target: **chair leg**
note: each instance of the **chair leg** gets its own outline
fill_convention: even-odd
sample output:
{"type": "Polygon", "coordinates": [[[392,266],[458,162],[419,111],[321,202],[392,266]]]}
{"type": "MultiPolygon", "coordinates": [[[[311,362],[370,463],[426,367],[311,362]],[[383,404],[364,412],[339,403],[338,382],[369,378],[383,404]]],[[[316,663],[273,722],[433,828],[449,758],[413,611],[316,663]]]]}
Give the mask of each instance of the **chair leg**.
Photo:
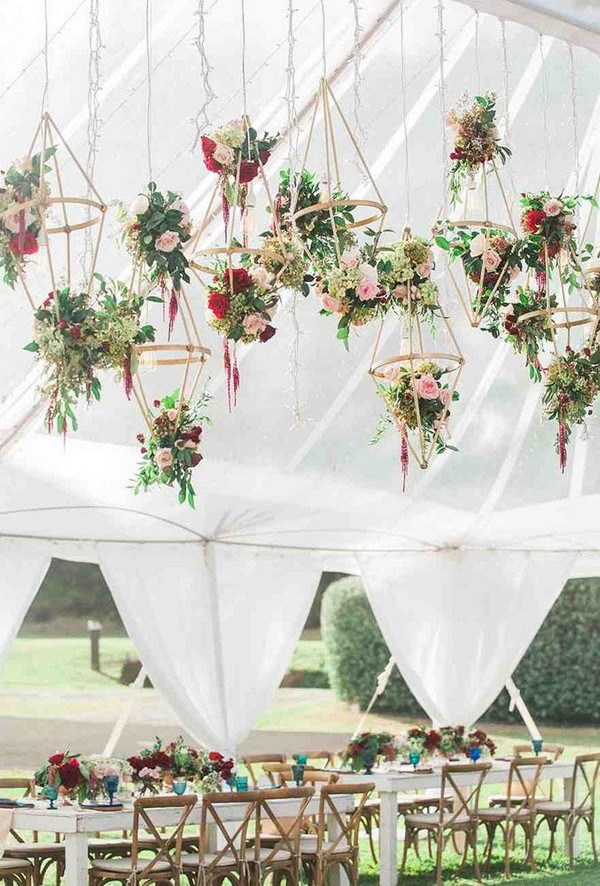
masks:
{"type": "Polygon", "coordinates": [[[371,855],[374,864],[377,864],[378,860],[373,837],[373,816],[370,810],[366,815],[361,818],[361,821],[368,838],[371,855]]]}
{"type": "Polygon", "coordinates": [[[592,810],[588,823],[588,827],[590,831],[591,837],[591,843],[593,856],[596,863],[598,862],[598,855],[596,843],[595,830],[595,812],[596,811],[592,810]]]}
{"type": "Polygon", "coordinates": [[[405,868],[410,844],[413,838],[413,829],[405,825],[404,846],[403,851],[403,855],[401,865],[401,875],[403,875],[405,868]]]}
{"type": "Polygon", "coordinates": [[[437,833],[436,865],[436,886],[442,886],[442,862],[444,843],[444,838],[443,831],[439,830],[437,833]]]}
{"type": "Polygon", "coordinates": [[[489,822],[485,822],[486,836],[486,845],[484,851],[484,857],[486,870],[489,870],[490,865],[496,828],[496,824],[489,822]]]}
{"type": "Polygon", "coordinates": [[[516,828],[508,824],[504,834],[504,877],[507,881],[510,877],[510,852],[513,839],[514,840],[516,828]]]}
{"type": "Polygon", "coordinates": [[[556,846],[556,834],[558,826],[559,820],[558,818],[549,818],[547,819],[543,819],[547,822],[550,833],[550,842],[548,858],[548,863],[552,859],[556,846]]]}

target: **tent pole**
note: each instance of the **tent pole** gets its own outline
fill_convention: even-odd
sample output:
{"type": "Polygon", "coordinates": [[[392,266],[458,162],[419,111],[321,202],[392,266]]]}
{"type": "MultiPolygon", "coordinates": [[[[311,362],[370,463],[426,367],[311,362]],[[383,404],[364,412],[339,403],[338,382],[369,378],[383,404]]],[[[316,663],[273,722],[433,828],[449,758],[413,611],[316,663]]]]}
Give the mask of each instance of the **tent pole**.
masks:
{"type": "Polygon", "coordinates": [[[142,689],[146,675],[145,669],[142,665],[134,681],[131,685],[127,698],[122,708],[121,714],[115,723],[102,752],[102,757],[108,757],[112,756],[117,744],[128,721],[135,703],[138,700],[140,691],[142,689]]]}
{"type": "Polygon", "coordinates": [[[366,709],[362,715],[356,728],[352,736],[352,740],[358,736],[362,732],[365,723],[378,697],[382,695],[388,683],[395,664],[393,656],[391,656],[383,672],[381,672],[377,678],[377,685],[374,693],[366,709]]]}
{"type": "Polygon", "coordinates": [[[510,697],[510,701],[509,710],[512,711],[516,708],[519,712],[525,725],[529,732],[531,738],[535,740],[541,740],[542,737],[525,703],[522,698],[520,691],[517,687],[512,677],[507,680],[505,685],[510,697]]]}

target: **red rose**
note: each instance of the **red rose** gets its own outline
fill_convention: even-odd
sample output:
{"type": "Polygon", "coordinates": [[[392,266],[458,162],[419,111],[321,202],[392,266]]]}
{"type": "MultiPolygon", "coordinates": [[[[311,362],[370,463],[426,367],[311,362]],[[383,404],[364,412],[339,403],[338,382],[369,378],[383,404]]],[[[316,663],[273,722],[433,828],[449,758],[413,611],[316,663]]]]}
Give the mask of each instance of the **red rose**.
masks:
{"type": "Polygon", "coordinates": [[[221,320],[227,315],[230,305],[230,301],[226,294],[214,291],[209,294],[208,301],[208,308],[210,309],[217,319],[221,320]]]}
{"type": "Polygon", "coordinates": [[[241,161],[240,166],[239,181],[241,184],[250,182],[258,175],[259,167],[257,161],[241,161]]]}
{"type": "Polygon", "coordinates": [[[522,216],[522,225],[524,230],[529,233],[536,233],[546,217],[544,210],[529,210],[522,216]]]}
{"type": "Polygon", "coordinates": [[[266,342],[270,340],[274,336],[276,332],[276,328],[270,325],[267,325],[264,330],[260,333],[259,338],[260,342],[266,342]]]}
{"type": "Polygon", "coordinates": [[[74,325],[70,327],[69,332],[71,336],[74,340],[79,340],[81,337],[81,330],[79,326],[75,325],[74,325]]]}
{"type": "Polygon", "coordinates": [[[53,765],[59,765],[63,763],[65,755],[64,753],[58,753],[53,755],[48,758],[48,762],[53,765]]]}
{"type": "Polygon", "coordinates": [[[235,269],[225,271],[222,278],[222,284],[225,289],[235,294],[253,285],[253,281],[246,268],[233,268],[235,269]]]}
{"type": "Polygon", "coordinates": [[[34,234],[26,231],[22,234],[17,233],[12,236],[9,242],[9,249],[12,254],[16,256],[30,255],[36,253],[39,247],[38,240],[34,234]]]}
{"type": "Polygon", "coordinates": [[[216,148],[216,143],[211,139],[205,136],[201,136],[201,146],[205,165],[208,170],[212,172],[219,173],[221,172],[221,167],[219,163],[213,159],[213,155],[216,148]]]}
{"type": "Polygon", "coordinates": [[[78,762],[74,757],[66,763],[63,763],[59,768],[59,774],[62,785],[68,790],[72,790],[79,784],[80,778],[80,771],[78,762]]]}
{"type": "Polygon", "coordinates": [[[169,755],[162,751],[156,751],[153,756],[154,762],[154,766],[158,766],[164,769],[170,769],[172,765],[172,760],[169,755]]]}
{"type": "Polygon", "coordinates": [[[209,756],[209,760],[213,761],[222,761],[223,759],[223,755],[218,752],[210,752],[208,756],[209,756]]]}

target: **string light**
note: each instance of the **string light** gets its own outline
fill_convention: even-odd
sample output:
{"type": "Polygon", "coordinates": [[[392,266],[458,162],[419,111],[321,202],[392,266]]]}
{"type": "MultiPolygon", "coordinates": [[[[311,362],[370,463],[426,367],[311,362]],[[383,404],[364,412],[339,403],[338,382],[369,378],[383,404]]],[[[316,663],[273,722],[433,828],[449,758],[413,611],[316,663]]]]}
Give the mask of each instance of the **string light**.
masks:
{"type": "MultiPolygon", "coordinates": [[[[85,169],[89,180],[94,179],[96,161],[98,153],[99,129],[99,103],[100,77],[100,64],[102,45],[99,16],[99,0],[90,0],[90,13],[88,43],[89,47],[88,70],[88,111],[87,134],[88,150],[85,169]]],[[[81,267],[85,279],[87,277],[89,264],[93,254],[93,238],[91,228],[87,227],[84,234],[84,249],[81,258],[81,267]]],[[[91,209],[88,205],[85,218],[89,222],[91,215],[91,209]]],[[[87,193],[87,199],[91,198],[91,189],[88,182],[87,193]]]]}
{"type": "MultiPolygon", "coordinates": [[[[361,66],[363,58],[361,42],[361,37],[363,29],[360,20],[360,8],[357,0],[350,0],[353,10],[354,27],[353,34],[353,116],[357,135],[360,142],[364,143],[368,137],[362,124],[361,116],[362,101],[361,97],[362,87],[362,81],[361,66]]],[[[357,157],[355,157],[355,164],[360,173],[364,180],[364,171],[357,157]]],[[[401,9],[405,1],[401,0],[401,9]]]]}
{"type": "Polygon", "coordinates": [[[321,18],[321,33],[322,55],[322,74],[323,78],[327,79],[327,64],[326,41],[326,17],[324,0],[320,0],[321,18]]]}
{"type": "Polygon", "coordinates": [[[481,79],[480,56],[480,45],[479,41],[480,37],[480,15],[479,10],[475,10],[475,42],[476,72],[477,88],[478,94],[481,94],[481,79]]]}
{"type": "Polygon", "coordinates": [[[448,162],[448,151],[446,127],[446,98],[445,67],[445,40],[444,17],[444,0],[438,0],[437,8],[438,26],[437,34],[439,45],[439,74],[440,80],[439,87],[440,107],[442,122],[442,212],[442,217],[445,219],[448,213],[447,209],[448,205],[447,188],[448,162]]]}
{"type": "Polygon", "coordinates": [[[149,181],[153,181],[152,168],[152,156],[151,145],[152,123],[152,65],[150,35],[151,28],[150,24],[151,16],[151,0],[146,0],[145,21],[146,52],[147,72],[147,118],[146,123],[147,151],[148,175],[149,181]]]}
{"type": "Polygon", "coordinates": [[[240,0],[241,4],[241,18],[242,38],[241,61],[242,90],[243,108],[244,118],[247,114],[247,86],[246,63],[246,31],[245,8],[245,4],[244,0],[240,0]]]}
{"type": "Polygon", "coordinates": [[[405,181],[404,185],[406,206],[406,223],[408,226],[411,215],[410,196],[410,175],[409,152],[409,138],[407,122],[407,99],[406,80],[405,57],[404,5],[404,0],[402,0],[400,8],[400,42],[401,64],[401,82],[402,116],[404,143],[405,165],[405,181]]]}
{"type": "Polygon", "coordinates": [[[579,154],[579,128],[577,106],[577,92],[576,73],[574,63],[574,56],[572,43],[566,43],[569,57],[569,64],[570,86],[572,134],[574,181],[574,192],[579,194],[581,173],[579,154]]]}
{"type": "Polygon", "coordinates": [[[194,121],[196,130],[192,150],[196,147],[200,140],[203,131],[209,128],[208,107],[217,98],[211,84],[210,75],[213,69],[209,61],[206,50],[205,0],[198,0],[198,4],[195,14],[197,18],[197,33],[194,42],[200,57],[200,79],[203,96],[202,102],[194,121]]]}
{"type": "Polygon", "coordinates": [[[49,53],[49,41],[48,18],[48,0],[44,0],[44,46],[43,50],[45,82],[42,97],[42,105],[41,110],[43,114],[46,111],[48,106],[49,92],[49,61],[48,57],[49,53]]]}
{"type": "Polygon", "coordinates": [[[548,110],[548,89],[547,76],[543,43],[543,36],[540,31],[539,36],[539,42],[538,46],[541,59],[542,89],[543,97],[542,109],[544,140],[543,155],[544,177],[544,187],[548,189],[549,185],[548,149],[549,143],[548,110]]]}

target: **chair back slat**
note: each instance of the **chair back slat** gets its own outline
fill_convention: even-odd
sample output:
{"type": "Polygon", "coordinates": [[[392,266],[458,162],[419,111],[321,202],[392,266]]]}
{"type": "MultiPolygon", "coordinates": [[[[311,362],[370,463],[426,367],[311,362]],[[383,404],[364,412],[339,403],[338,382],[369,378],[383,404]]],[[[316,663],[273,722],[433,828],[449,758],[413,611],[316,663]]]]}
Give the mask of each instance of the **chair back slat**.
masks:
{"type": "Polygon", "coordinates": [[[284,788],[261,791],[256,820],[256,837],[254,847],[254,860],[268,866],[282,850],[296,856],[299,852],[300,836],[303,818],[308,803],[315,792],[310,786],[300,788],[284,788]],[[275,803],[279,800],[297,800],[291,813],[287,809],[284,817],[279,816],[275,803]],[[269,824],[269,845],[264,847],[261,840],[263,822],[269,824]],[[261,859],[261,851],[267,847],[267,855],[261,859]],[[272,842],[274,836],[276,842],[272,842]]]}
{"type": "Polygon", "coordinates": [[[205,794],[202,799],[199,848],[200,864],[206,874],[226,862],[241,866],[245,861],[246,841],[249,824],[255,820],[261,796],[259,790],[226,794],[216,792],[205,794]],[[245,809],[240,820],[235,822],[233,831],[227,827],[227,823],[223,821],[219,808],[232,803],[243,805],[245,809]],[[221,841],[217,840],[218,848],[207,851],[210,826],[215,828],[216,833],[221,835],[221,841]]]}
{"type": "Polygon", "coordinates": [[[306,762],[307,768],[319,764],[319,768],[325,768],[332,767],[335,762],[335,756],[334,752],[324,750],[319,751],[312,751],[298,752],[293,756],[299,756],[303,754],[306,758],[306,762]]]}
{"type": "MultiPolygon", "coordinates": [[[[557,744],[543,742],[543,753],[545,757],[550,756],[555,763],[564,753],[564,746],[557,744]]],[[[524,744],[515,744],[513,747],[513,752],[515,756],[531,756],[532,752],[532,747],[531,743],[527,744],[523,743],[524,744]]]]}
{"type": "Polygon", "coordinates": [[[254,767],[256,766],[264,769],[262,766],[263,763],[272,764],[270,763],[281,764],[286,764],[286,756],[283,754],[258,754],[254,755],[247,755],[239,759],[239,762],[243,764],[247,770],[254,789],[258,787],[258,774],[254,767]]]}
{"type": "Polygon", "coordinates": [[[508,778],[506,812],[506,820],[520,817],[525,809],[535,816],[535,807],[536,795],[542,770],[549,762],[548,758],[536,756],[534,757],[517,757],[511,761],[508,778]],[[533,777],[524,775],[524,769],[533,769],[533,777]]]}
{"type": "Polygon", "coordinates": [[[570,804],[573,811],[583,811],[587,809],[595,809],[595,802],[598,779],[600,771],[600,752],[582,755],[578,755],[575,760],[571,790],[570,804]]]}
{"type": "Polygon", "coordinates": [[[477,818],[481,789],[492,764],[484,762],[466,765],[447,764],[442,769],[441,797],[452,796],[454,800],[450,813],[445,807],[442,801],[439,806],[439,827],[451,827],[460,818],[465,816],[477,818]],[[457,782],[457,777],[460,773],[461,777],[466,774],[474,776],[472,781],[464,787],[457,782]]]}
{"type": "Polygon", "coordinates": [[[363,810],[366,802],[376,785],[371,782],[353,784],[348,783],[340,784],[331,784],[323,786],[320,792],[317,840],[317,854],[322,855],[332,855],[347,850],[358,849],[359,832],[363,810]],[[336,797],[352,795],[355,799],[354,809],[350,815],[340,812],[335,803],[336,797]],[[337,835],[334,839],[328,831],[328,820],[333,820],[336,826],[337,835]],[[324,846],[327,839],[328,845],[324,852],[324,846]]]}
{"type": "MultiPolygon", "coordinates": [[[[339,774],[315,769],[308,767],[303,771],[302,785],[316,787],[317,785],[336,784],[339,780],[339,774]]],[[[295,781],[291,767],[281,769],[273,774],[277,776],[279,785],[283,787],[293,786],[295,781]]]]}
{"type": "Polygon", "coordinates": [[[142,797],[135,800],[134,805],[131,860],[132,868],[136,872],[140,846],[139,839],[140,828],[146,831],[154,838],[156,854],[141,871],[137,871],[137,879],[142,880],[147,876],[157,873],[154,869],[159,862],[167,862],[171,871],[171,876],[178,882],[181,857],[183,831],[190,814],[197,801],[197,795],[171,797],[142,797]],[[173,807],[180,809],[179,819],[173,831],[165,833],[160,825],[156,825],[152,814],[159,810],[173,807]]]}
{"type": "MultiPolygon", "coordinates": [[[[19,777],[2,777],[0,780],[0,790],[20,791],[19,798],[35,798],[36,794],[35,780],[33,778],[19,777]]],[[[11,828],[10,835],[18,842],[25,842],[24,838],[16,830],[11,828]]],[[[33,831],[33,841],[38,842],[38,831],[33,831]]]]}

